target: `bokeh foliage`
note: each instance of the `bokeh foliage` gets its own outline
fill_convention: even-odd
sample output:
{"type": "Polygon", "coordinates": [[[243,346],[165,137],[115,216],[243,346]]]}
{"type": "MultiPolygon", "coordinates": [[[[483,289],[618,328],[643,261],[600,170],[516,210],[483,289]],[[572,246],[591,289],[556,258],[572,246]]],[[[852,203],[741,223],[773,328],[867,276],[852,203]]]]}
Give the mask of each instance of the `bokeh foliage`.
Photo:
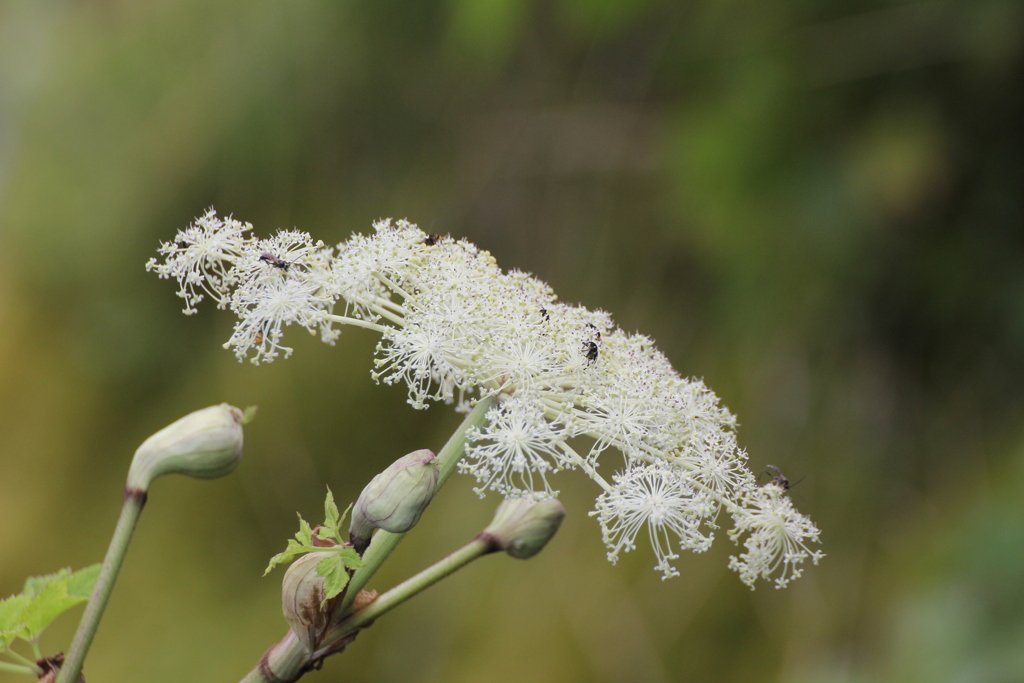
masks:
{"type": "MultiPolygon", "coordinates": [[[[586,516],[596,492],[582,478],[562,478],[569,517],[555,541],[530,563],[489,557],[389,615],[313,678],[340,681],[1007,681],[1024,679],[1024,435],[1020,427],[1024,380],[1024,4],[1017,1],[607,0],[378,0],[155,0],[151,2],[10,0],[0,5],[0,255],[0,595],[19,591],[25,576],[98,562],[113,528],[129,456],[147,435],[194,409],[223,401],[260,406],[239,471],[221,482],[160,481],[155,488],[86,669],[91,681],[236,681],[284,631],[276,580],[259,574],[292,531],[295,510],[315,517],[327,483],[344,503],[393,458],[420,447],[439,448],[459,418],[443,406],[412,412],[400,388],[375,386],[369,378],[374,338],[351,330],[331,349],[295,333],[295,358],[259,368],[239,364],[219,346],[230,334],[229,316],[209,309],[186,319],[171,286],[142,271],[157,244],[212,204],[263,231],[296,226],[332,243],[384,216],[407,217],[430,231],[466,237],[495,253],[501,265],[533,271],[567,300],[612,311],[621,326],[651,334],[684,374],[703,377],[738,415],[753,468],[776,464],[795,482],[795,502],[822,527],[826,560],[786,591],[747,591],[725,567],[728,541],[682,564],[683,578],[662,583],[642,550],[614,568],[605,563],[596,524],[586,516]]],[[[466,478],[455,478],[376,581],[385,588],[458,546],[485,525],[497,500],[477,501],[466,478]]],[[[67,647],[75,618],[50,628],[43,646],[67,647]]]]}

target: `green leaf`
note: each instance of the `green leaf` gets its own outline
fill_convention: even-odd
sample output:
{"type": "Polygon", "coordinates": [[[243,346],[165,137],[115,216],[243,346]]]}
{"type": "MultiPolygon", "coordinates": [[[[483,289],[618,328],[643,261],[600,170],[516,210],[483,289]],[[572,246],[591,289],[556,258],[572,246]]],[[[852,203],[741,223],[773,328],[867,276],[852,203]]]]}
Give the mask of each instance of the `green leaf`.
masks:
{"type": "Polygon", "coordinates": [[[325,521],[323,527],[332,537],[337,535],[338,528],[340,521],[339,511],[337,507],[332,492],[328,486],[325,504],[325,521]]]}
{"type": "Polygon", "coordinates": [[[100,572],[101,564],[95,564],[76,571],[68,578],[67,585],[68,595],[75,597],[80,597],[88,599],[91,595],[100,572]]]}
{"type": "Polygon", "coordinates": [[[21,616],[26,608],[32,601],[31,596],[19,594],[0,601],[0,650],[6,649],[8,645],[24,631],[25,625],[21,616]]]}
{"type": "Polygon", "coordinates": [[[71,575],[71,568],[64,568],[53,573],[45,575],[27,578],[23,588],[22,594],[30,597],[38,595],[44,591],[47,586],[53,583],[61,581],[66,582],[71,575]]]}
{"type": "MultiPolygon", "coordinates": [[[[351,548],[342,548],[344,543],[338,529],[344,522],[352,506],[348,506],[344,513],[340,515],[332,494],[329,488],[325,502],[325,523],[317,529],[316,536],[323,540],[331,539],[338,543],[337,547],[329,548],[313,546],[313,531],[309,524],[299,515],[300,529],[296,534],[294,539],[289,540],[286,550],[272,557],[263,575],[265,576],[277,565],[291,561],[300,555],[310,552],[332,551],[340,554],[339,559],[331,559],[335,562],[340,562],[342,567],[357,568],[363,566],[358,554],[351,548]]],[[[340,584],[339,593],[348,581],[347,576],[340,584]]],[[[340,582],[341,578],[336,578],[335,583],[340,582]]],[[[328,576],[320,572],[320,576],[328,576]]]]}
{"type": "Polygon", "coordinates": [[[263,575],[265,576],[276,566],[283,563],[289,562],[300,555],[310,551],[320,550],[310,545],[303,545],[293,539],[289,539],[286,550],[272,557],[263,575]]]}
{"type": "Polygon", "coordinates": [[[69,595],[67,581],[53,581],[41,592],[33,597],[31,602],[22,613],[20,618],[25,624],[24,632],[20,637],[35,640],[51,622],[58,616],[69,609],[87,600],[87,598],[69,595]]]}
{"type": "Polygon", "coordinates": [[[300,526],[300,531],[296,533],[296,538],[303,546],[312,546],[312,530],[310,526],[301,516],[299,516],[300,526]]]}
{"type": "Polygon", "coordinates": [[[305,553],[324,550],[313,545],[313,532],[309,524],[299,514],[300,529],[296,534],[294,539],[289,539],[286,550],[272,557],[263,575],[265,576],[275,567],[280,564],[291,561],[298,556],[305,553]]]}
{"type": "Polygon", "coordinates": [[[362,559],[353,547],[344,547],[339,550],[339,555],[347,568],[352,569],[357,569],[364,566],[362,559]]]}
{"type": "Polygon", "coordinates": [[[319,538],[326,540],[329,539],[341,546],[345,541],[341,534],[341,528],[352,506],[350,505],[343,514],[340,514],[332,493],[328,486],[328,492],[325,501],[325,521],[318,533],[319,538]]]}
{"type": "Polygon", "coordinates": [[[341,515],[338,524],[338,529],[335,534],[334,539],[339,545],[343,545],[347,539],[343,538],[341,534],[341,528],[345,521],[348,515],[352,508],[352,504],[349,504],[345,511],[341,515]]]}
{"type": "Polygon", "coordinates": [[[342,557],[341,558],[340,554],[325,558],[317,564],[317,574],[325,578],[324,587],[325,593],[325,597],[320,606],[324,607],[327,601],[339,595],[345,588],[349,580],[349,575],[342,557]]]}
{"type": "Polygon", "coordinates": [[[91,593],[100,569],[98,564],[73,573],[69,567],[50,574],[26,579],[22,594],[12,596],[0,602],[0,649],[4,649],[17,637],[29,640],[35,640],[55,618],[72,607],[86,601],[91,593]]]}

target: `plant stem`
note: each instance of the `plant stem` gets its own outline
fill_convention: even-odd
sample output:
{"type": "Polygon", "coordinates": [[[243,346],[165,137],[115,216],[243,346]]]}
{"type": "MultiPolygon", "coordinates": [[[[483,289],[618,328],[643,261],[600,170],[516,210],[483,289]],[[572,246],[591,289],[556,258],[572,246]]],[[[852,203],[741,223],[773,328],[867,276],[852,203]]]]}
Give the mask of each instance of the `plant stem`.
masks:
{"type": "MultiPolygon", "coordinates": [[[[288,634],[265,653],[259,664],[242,679],[241,683],[284,683],[298,680],[308,669],[314,658],[290,629],[288,634]]],[[[354,573],[348,585],[337,614],[345,614],[350,608],[356,596],[397,546],[405,534],[396,534],[378,530],[362,557],[364,565],[354,573]]],[[[439,469],[438,490],[443,485],[455,470],[458,462],[463,457],[467,430],[483,423],[488,409],[493,405],[494,397],[485,397],[478,402],[449,439],[438,455],[439,469]]],[[[319,653],[336,646],[355,629],[350,628],[345,632],[339,632],[332,626],[327,633],[339,635],[337,640],[322,639],[319,653]]],[[[437,580],[458,568],[457,566],[440,576],[437,580]]]]}
{"type": "Polygon", "coordinates": [[[0,661],[0,671],[6,671],[6,672],[23,674],[31,676],[37,677],[41,674],[37,670],[31,667],[23,665],[0,661]]]}
{"type": "Polygon", "coordinates": [[[126,489],[124,503],[112,538],[95,586],[77,630],[68,655],[57,676],[56,683],[64,683],[77,680],[86,656],[109,598],[141,511],[145,504],[147,495],[145,491],[134,489],[126,489]]]}
{"type": "Polygon", "coordinates": [[[329,317],[332,321],[340,323],[369,329],[381,333],[383,333],[391,328],[374,323],[354,318],[344,316],[330,315],[329,317]]]}
{"type": "Polygon", "coordinates": [[[25,665],[30,667],[36,664],[31,660],[17,652],[12,649],[8,649],[5,654],[21,662],[25,665]]]}
{"type": "Polygon", "coordinates": [[[303,675],[308,668],[310,661],[310,653],[290,628],[285,637],[265,653],[258,665],[243,678],[240,683],[280,683],[286,681],[294,681],[303,675]]]}
{"type": "Polygon", "coordinates": [[[494,396],[488,396],[480,399],[474,407],[467,415],[463,422],[445,445],[438,456],[440,472],[439,474],[438,489],[442,487],[453,473],[465,453],[466,434],[469,429],[483,424],[487,411],[494,405],[494,396]]]}
{"type": "Polygon", "coordinates": [[[22,663],[16,666],[20,666],[22,665],[34,672],[37,677],[42,673],[42,669],[33,661],[22,655],[12,649],[7,649],[4,654],[22,663]]]}
{"type": "Polygon", "coordinates": [[[379,617],[479,557],[495,550],[497,546],[482,534],[463,547],[378,597],[375,601],[342,621],[327,631],[323,640],[329,642],[372,624],[379,617]]]}

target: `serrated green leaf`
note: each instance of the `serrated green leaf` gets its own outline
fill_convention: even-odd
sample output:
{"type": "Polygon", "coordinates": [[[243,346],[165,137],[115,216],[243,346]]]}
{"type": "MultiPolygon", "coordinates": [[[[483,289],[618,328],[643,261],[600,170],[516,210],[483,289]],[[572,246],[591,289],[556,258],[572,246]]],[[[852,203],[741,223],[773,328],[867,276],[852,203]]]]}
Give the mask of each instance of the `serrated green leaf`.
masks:
{"type": "Polygon", "coordinates": [[[11,629],[22,622],[20,616],[24,610],[31,602],[32,598],[21,594],[10,596],[4,600],[0,600],[0,631],[7,631],[11,629]]]}
{"type": "Polygon", "coordinates": [[[305,553],[319,551],[324,549],[313,545],[313,531],[309,524],[298,514],[300,526],[299,531],[295,534],[295,539],[289,539],[286,550],[272,557],[263,575],[265,576],[275,567],[280,564],[288,562],[305,553]]]}
{"type": "Polygon", "coordinates": [[[331,537],[336,537],[340,520],[339,511],[337,507],[332,492],[328,486],[325,502],[325,521],[323,527],[331,537]]]}
{"type": "Polygon", "coordinates": [[[23,626],[19,626],[18,628],[8,631],[0,630],[0,652],[2,652],[8,648],[11,642],[20,636],[23,626]]]}
{"type": "Polygon", "coordinates": [[[20,617],[25,625],[24,633],[21,637],[28,639],[36,639],[53,620],[67,610],[87,600],[83,597],[72,596],[68,594],[67,580],[50,582],[39,594],[32,597],[31,603],[25,608],[20,617]]]}
{"type": "Polygon", "coordinates": [[[300,531],[296,533],[296,538],[303,546],[312,546],[312,530],[310,526],[301,516],[299,516],[300,526],[300,531]]]}
{"type": "Polygon", "coordinates": [[[9,631],[0,630],[0,653],[7,649],[14,640],[20,637],[24,638],[24,624],[18,624],[9,631]]]}
{"type": "Polygon", "coordinates": [[[343,513],[342,513],[338,522],[338,527],[333,539],[340,545],[343,545],[347,539],[343,538],[342,535],[341,529],[344,524],[347,517],[352,508],[351,502],[343,513]]]}
{"type": "Polygon", "coordinates": [[[50,574],[27,578],[23,588],[22,594],[30,597],[38,595],[44,591],[46,587],[52,583],[62,581],[66,582],[71,575],[71,568],[63,568],[55,572],[50,574]]]}
{"type": "Polygon", "coordinates": [[[304,553],[319,550],[310,545],[303,545],[294,539],[288,539],[286,550],[272,557],[268,566],[263,575],[265,576],[275,567],[280,564],[287,562],[304,553]]]}
{"type": "Polygon", "coordinates": [[[25,626],[22,616],[25,609],[32,601],[32,597],[22,594],[17,594],[0,601],[0,649],[4,649],[25,630],[25,626]]]}
{"type": "Polygon", "coordinates": [[[357,569],[364,566],[362,559],[353,547],[345,547],[339,550],[339,554],[346,567],[350,569],[357,569]]]}
{"type": "Polygon", "coordinates": [[[341,528],[352,506],[351,504],[347,507],[345,511],[339,515],[337,507],[334,503],[332,495],[329,492],[327,501],[325,501],[325,515],[327,518],[324,524],[319,529],[317,533],[318,537],[325,540],[331,540],[339,546],[344,545],[346,541],[343,537],[341,532],[341,528]]]}
{"type": "Polygon", "coordinates": [[[349,576],[346,569],[344,561],[340,555],[335,555],[322,559],[317,565],[317,574],[325,578],[324,587],[325,597],[320,606],[323,608],[327,601],[339,595],[345,588],[349,580],[349,576]]]}
{"type": "Polygon", "coordinates": [[[337,556],[332,554],[332,556],[325,557],[318,562],[316,567],[317,575],[325,578],[331,574],[338,565],[340,560],[337,556]]]}
{"type": "Polygon", "coordinates": [[[101,564],[95,564],[74,572],[67,580],[67,588],[69,596],[80,597],[88,599],[91,595],[100,572],[101,564]]]}

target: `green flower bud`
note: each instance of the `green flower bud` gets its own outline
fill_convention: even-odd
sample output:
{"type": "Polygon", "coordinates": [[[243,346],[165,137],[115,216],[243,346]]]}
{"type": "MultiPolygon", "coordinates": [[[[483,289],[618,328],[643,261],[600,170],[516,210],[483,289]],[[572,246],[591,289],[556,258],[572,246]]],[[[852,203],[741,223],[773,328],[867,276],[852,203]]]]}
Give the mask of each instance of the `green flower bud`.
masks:
{"type": "Polygon", "coordinates": [[[529,498],[511,498],[503,501],[499,506],[491,523],[483,532],[497,548],[518,559],[528,559],[537,554],[556,533],[566,513],[564,506],[556,499],[551,498],[540,501],[536,501],[529,498]]]}
{"type": "Polygon", "coordinates": [[[431,450],[421,449],[400,458],[378,475],[364,488],[353,509],[350,531],[350,539],[356,551],[361,554],[368,545],[373,531],[378,528],[394,533],[404,533],[413,528],[432,499],[436,490],[439,476],[437,459],[431,450]]]}
{"type": "Polygon", "coordinates": [[[317,574],[317,564],[322,560],[335,556],[334,552],[311,552],[296,560],[289,568],[284,577],[282,587],[282,607],[283,613],[292,630],[310,653],[314,651],[328,624],[330,614],[337,597],[321,608],[325,595],[324,585],[325,578],[317,574]]]}
{"type": "Polygon", "coordinates": [[[153,480],[165,474],[178,473],[201,479],[210,479],[224,476],[233,470],[242,456],[243,437],[242,428],[243,411],[227,404],[220,404],[191,413],[151,436],[136,451],[128,476],[128,489],[145,492],[153,480]]]}

